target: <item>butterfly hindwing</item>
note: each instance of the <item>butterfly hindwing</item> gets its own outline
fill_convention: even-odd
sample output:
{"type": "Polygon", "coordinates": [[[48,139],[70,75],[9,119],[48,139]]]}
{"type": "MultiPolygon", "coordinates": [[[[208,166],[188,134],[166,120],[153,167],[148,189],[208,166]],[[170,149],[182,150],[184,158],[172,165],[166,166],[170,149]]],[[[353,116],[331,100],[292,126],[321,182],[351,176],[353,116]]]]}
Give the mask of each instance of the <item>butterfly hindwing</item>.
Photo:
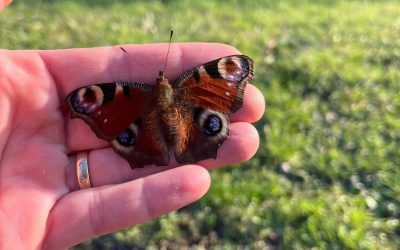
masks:
{"type": "Polygon", "coordinates": [[[169,159],[168,145],[161,131],[163,131],[159,124],[154,122],[158,114],[157,110],[149,110],[149,113],[143,116],[143,119],[137,120],[131,123],[129,127],[122,132],[118,137],[111,141],[111,144],[117,153],[127,159],[131,167],[142,167],[146,165],[155,164],[161,166],[168,165],[169,159]]]}
{"type": "Polygon", "coordinates": [[[214,110],[197,107],[193,107],[188,113],[186,126],[187,133],[176,135],[174,145],[175,157],[178,163],[182,164],[195,162],[209,158],[217,158],[217,151],[220,146],[229,136],[229,120],[226,114],[214,110]]]}

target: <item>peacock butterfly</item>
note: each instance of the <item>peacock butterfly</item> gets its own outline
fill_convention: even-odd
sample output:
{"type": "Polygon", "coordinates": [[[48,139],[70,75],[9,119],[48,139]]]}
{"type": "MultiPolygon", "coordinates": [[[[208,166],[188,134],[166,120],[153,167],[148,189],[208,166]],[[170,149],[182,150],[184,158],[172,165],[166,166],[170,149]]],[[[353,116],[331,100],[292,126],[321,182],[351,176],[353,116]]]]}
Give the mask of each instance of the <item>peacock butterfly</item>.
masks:
{"type": "Polygon", "coordinates": [[[176,161],[180,164],[191,163],[210,158],[216,158],[218,149],[229,136],[229,114],[235,112],[242,106],[245,87],[248,82],[253,79],[253,60],[245,55],[230,55],[198,66],[179,75],[174,83],[170,84],[164,75],[164,71],[160,71],[156,81],[156,85],[152,86],[137,82],[122,82],[95,84],[73,90],[66,98],[66,102],[71,111],[71,118],[81,118],[88,124],[99,138],[110,141],[114,150],[127,160],[132,168],[152,164],[161,165],[168,165],[170,156],[169,152],[170,146],[175,154],[176,161]]]}

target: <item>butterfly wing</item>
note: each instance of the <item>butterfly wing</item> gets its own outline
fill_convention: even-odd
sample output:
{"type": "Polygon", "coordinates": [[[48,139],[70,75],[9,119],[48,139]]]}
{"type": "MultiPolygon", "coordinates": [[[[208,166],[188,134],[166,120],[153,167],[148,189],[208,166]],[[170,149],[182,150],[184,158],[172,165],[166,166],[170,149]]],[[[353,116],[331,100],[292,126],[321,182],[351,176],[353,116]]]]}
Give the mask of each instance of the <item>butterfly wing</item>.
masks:
{"type": "Polygon", "coordinates": [[[218,59],[197,67],[186,72],[179,76],[173,86],[175,88],[177,103],[182,103],[189,108],[184,111],[187,115],[186,119],[191,122],[185,123],[193,125],[187,125],[188,135],[179,135],[175,136],[174,145],[176,159],[180,163],[192,162],[212,157],[216,158],[218,149],[229,136],[229,114],[237,111],[243,104],[243,99],[245,87],[248,82],[254,78],[253,73],[253,61],[249,57],[242,55],[233,55],[218,59]]]}
{"type": "Polygon", "coordinates": [[[185,111],[181,115],[184,119],[182,123],[178,124],[180,131],[186,131],[183,133],[181,132],[174,135],[174,147],[175,157],[178,163],[182,164],[187,163],[191,163],[210,158],[217,158],[217,151],[220,146],[229,136],[229,120],[226,114],[214,110],[191,106],[187,106],[185,111]]]}
{"type": "Polygon", "coordinates": [[[181,96],[188,102],[198,106],[205,107],[225,113],[231,113],[235,112],[242,106],[245,87],[248,82],[254,78],[253,73],[253,62],[251,58],[243,55],[233,55],[218,59],[192,69],[180,75],[174,84],[177,93],[180,93],[176,96],[181,96]]]}
{"type": "Polygon", "coordinates": [[[169,160],[168,151],[165,140],[158,131],[157,125],[152,122],[151,118],[154,111],[148,110],[151,106],[152,86],[134,82],[123,82],[121,83],[108,83],[91,85],[79,88],[71,92],[66,98],[66,102],[71,110],[71,118],[82,118],[92,129],[99,138],[110,141],[115,151],[128,160],[132,167],[141,167],[147,164],[167,165],[169,160]]]}

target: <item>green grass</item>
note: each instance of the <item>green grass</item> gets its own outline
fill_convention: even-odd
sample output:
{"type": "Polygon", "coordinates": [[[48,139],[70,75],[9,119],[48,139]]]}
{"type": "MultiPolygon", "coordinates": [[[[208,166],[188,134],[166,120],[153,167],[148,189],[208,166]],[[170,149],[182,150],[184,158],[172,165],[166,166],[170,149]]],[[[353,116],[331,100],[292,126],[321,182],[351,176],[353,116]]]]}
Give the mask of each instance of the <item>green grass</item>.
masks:
{"type": "Polygon", "coordinates": [[[212,175],[213,182],[210,192],[199,202],[145,224],[81,244],[76,249],[106,248],[123,249],[165,246],[169,248],[204,246],[208,248],[227,249],[240,247],[290,249],[396,249],[400,244],[400,5],[395,1],[220,1],[80,1],[25,1],[19,0],[0,15],[0,47],[14,49],[45,49],[96,46],[127,43],[166,42],[169,28],[175,29],[175,42],[194,41],[218,42],[231,44],[253,58],[256,64],[256,84],[264,93],[267,103],[267,111],[262,120],[256,124],[262,141],[259,151],[252,160],[237,167],[214,171],[212,175]]]}

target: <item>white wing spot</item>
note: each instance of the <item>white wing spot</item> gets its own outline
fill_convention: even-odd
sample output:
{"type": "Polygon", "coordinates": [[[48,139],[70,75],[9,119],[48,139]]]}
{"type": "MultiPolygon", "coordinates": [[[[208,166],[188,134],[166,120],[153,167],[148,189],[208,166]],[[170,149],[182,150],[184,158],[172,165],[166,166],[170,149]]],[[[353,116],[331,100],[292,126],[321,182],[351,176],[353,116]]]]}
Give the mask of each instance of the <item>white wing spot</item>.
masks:
{"type": "Polygon", "coordinates": [[[116,95],[119,95],[123,93],[123,87],[121,83],[117,83],[116,90],[116,95]]]}
{"type": "Polygon", "coordinates": [[[235,84],[233,82],[229,82],[229,81],[225,84],[229,87],[235,87],[235,84]]]}
{"type": "Polygon", "coordinates": [[[103,123],[107,123],[108,121],[107,117],[106,119],[103,120],[103,123]]]}
{"type": "Polygon", "coordinates": [[[227,90],[225,93],[226,96],[230,96],[230,94],[227,90]]]}

